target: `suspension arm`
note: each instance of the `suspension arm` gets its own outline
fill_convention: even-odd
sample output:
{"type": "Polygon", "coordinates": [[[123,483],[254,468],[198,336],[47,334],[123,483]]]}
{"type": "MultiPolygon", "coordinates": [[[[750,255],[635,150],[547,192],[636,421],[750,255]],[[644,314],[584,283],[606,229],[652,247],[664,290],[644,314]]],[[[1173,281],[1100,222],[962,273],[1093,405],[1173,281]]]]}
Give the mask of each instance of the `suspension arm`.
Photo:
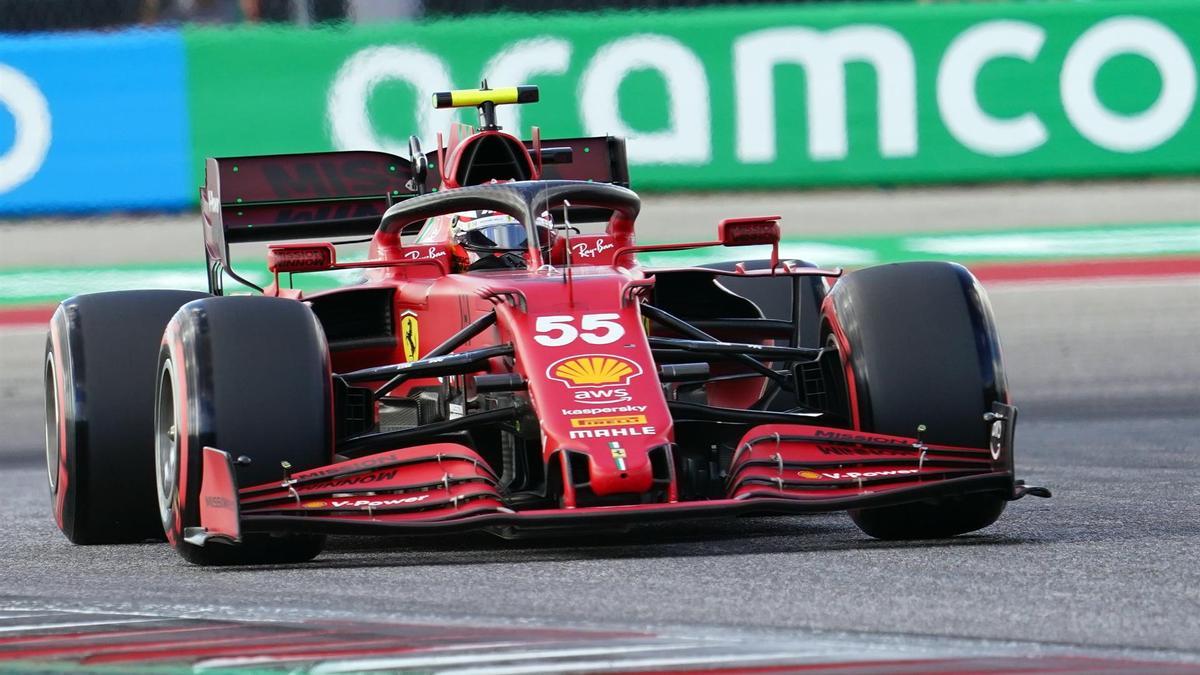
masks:
{"type": "MultiPolygon", "coordinates": [[[[413,363],[418,363],[423,360],[448,354],[495,324],[497,320],[496,313],[492,311],[470,323],[427,354],[424,358],[413,363]]],[[[413,375],[406,372],[399,372],[373,393],[373,399],[378,400],[389,394],[413,375]]]]}
{"type": "Polygon", "coordinates": [[[796,362],[803,361],[810,362],[819,359],[824,350],[816,348],[803,348],[745,343],[717,342],[702,340],[689,340],[673,338],[651,337],[647,339],[652,349],[671,349],[729,357],[742,354],[764,359],[796,362]]]}
{"type": "Polygon", "coordinates": [[[519,411],[515,405],[472,414],[457,418],[395,431],[368,433],[346,439],[337,445],[337,453],[350,458],[358,457],[382,451],[415,444],[446,434],[467,430],[483,425],[510,421],[518,417],[519,411]]]}
{"type": "MultiPolygon", "coordinates": [[[[653,321],[665,327],[680,333],[694,340],[704,341],[712,343],[721,343],[716,338],[667,312],[650,304],[643,302],[641,306],[642,313],[653,321]]],[[[731,358],[772,380],[783,389],[791,391],[793,388],[787,377],[770,368],[760,361],[746,354],[731,354],[731,358]]]]}
{"type": "Polygon", "coordinates": [[[512,355],[514,351],[511,344],[502,344],[469,351],[439,356],[428,356],[417,361],[366,368],[336,375],[348,383],[380,380],[402,374],[409,378],[471,373],[485,369],[488,361],[493,358],[512,355]]]}

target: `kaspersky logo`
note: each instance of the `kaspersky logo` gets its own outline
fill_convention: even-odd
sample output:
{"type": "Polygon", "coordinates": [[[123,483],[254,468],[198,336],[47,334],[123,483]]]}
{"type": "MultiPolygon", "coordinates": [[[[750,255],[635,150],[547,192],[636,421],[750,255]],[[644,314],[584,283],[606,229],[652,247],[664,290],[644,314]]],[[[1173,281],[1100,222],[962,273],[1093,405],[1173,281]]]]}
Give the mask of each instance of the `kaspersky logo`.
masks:
{"type": "Polygon", "coordinates": [[[551,379],[561,382],[571,389],[590,388],[628,385],[631,380],[643,372],[641,366],[633,361],[619,356],[599,355],[582,355],[562,359],[551,365],[547,370],[547,376],[551,379]]]}

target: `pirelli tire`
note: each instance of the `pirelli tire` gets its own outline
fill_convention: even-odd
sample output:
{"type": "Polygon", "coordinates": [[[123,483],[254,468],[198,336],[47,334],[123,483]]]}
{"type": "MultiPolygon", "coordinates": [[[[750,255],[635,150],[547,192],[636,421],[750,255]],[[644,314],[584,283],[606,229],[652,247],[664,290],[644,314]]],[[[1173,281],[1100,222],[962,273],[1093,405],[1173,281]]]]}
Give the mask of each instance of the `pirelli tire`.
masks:
{"type": "Polygon", "coordinates": [[[159,351],[154,433],[158,512],[169,542],[184,559],[197,565],[224,565],[304,562],[317,556],[324,546],[324,536],[247,534],[239,545],[210,541],[201,546],[185,540],[187,528],[199,527],[199,496],[202,478],[202,449],[209,445],[242,460],[235,464],[236,484],[243,487],[284,478],[282,462],[288,462],[294,472],[330,464],[333,450],[332,389],[327,341],[317,319],[308,306],[293,300],[256,296],[206,298],[183,306],[168,323],[159,351]]]}
{"type": "MultiPolygon", "coordinates": [[[[943,262],[912,262],[870,267],[847,274],[834,285],[823,304],[823,343],[838,350],[844,372],[850,417],[857,429],[906,436],[915,436],[919,425],[924,425],[923,439],[933,443],[988,448],[988,426],[982,418],[995,401],[1008,402],[1008,391],[992,312],[983,288],[964,266],[943,262]]],[[[1005,507],[1006,495],[984,492],[937,501],[850,511],[851,518],[864,533],[880,539],[924,539],[948,537],[981,529],[994,523],[1005,507]]]]}
{"type": "Polygon", "coordinates": [[[135,290],[78,295],[62,302],[51,319],[43,363],[47,473],[53,513],[59,529],[75,544],[129,543],[164,537],[155,509],[153,411],[156,356],[163,328],[180,306],[207,294],[189,291],[163,290],[135,290]]]}

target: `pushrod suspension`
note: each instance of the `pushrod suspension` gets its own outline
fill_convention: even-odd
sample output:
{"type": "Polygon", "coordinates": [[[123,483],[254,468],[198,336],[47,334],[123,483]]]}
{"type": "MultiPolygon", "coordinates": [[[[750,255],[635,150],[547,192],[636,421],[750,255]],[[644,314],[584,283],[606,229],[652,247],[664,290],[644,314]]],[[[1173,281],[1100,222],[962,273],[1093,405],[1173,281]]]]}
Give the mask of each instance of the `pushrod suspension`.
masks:
{"type": "MultiPolygon", "coordinates": [[[[641,303],[641,309],[643,314],[655,322],[695,340],[720,343],[715,337],[695,327],[683,320],[661,309],[647,303],[641,303]]],[[[775,382],[782,388],[790,391],[792,388],[786,375],[782,375],[758,360],[746,354],[730,354],[730,357],[775,382]]]]}
{"type": "Polygon", "coordinates": [[[428,356],[416,361],[365,368],[336,375],[348,383],[376,381],[402,374],[408,377],[427,377],[474,372],[484,369],[491,358],[513,355],[514,351],[511,343],[484,347],[479,349],[439,356],[428,356]]]}

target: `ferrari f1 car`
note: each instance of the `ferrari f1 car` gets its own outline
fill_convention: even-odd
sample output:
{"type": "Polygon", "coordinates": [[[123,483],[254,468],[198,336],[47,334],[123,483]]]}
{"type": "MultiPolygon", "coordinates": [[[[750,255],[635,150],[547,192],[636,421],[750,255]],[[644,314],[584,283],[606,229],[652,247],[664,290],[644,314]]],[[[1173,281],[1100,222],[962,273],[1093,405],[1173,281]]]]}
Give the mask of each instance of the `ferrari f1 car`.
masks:
{"type": "Polygon", "coordinates": [[[318,556],[328,534],[410,534],[482,529],[508,536],[543,530],[611,529],[654,520],[847,510],[861,530],[877,538],[932,538],[974,531],[995,522],[1008,500],[1049,493],[1014,479],[1013,436],[1017,413],[1009,399],[993,318],[984,291],[965,267],[937,262],[884,265],[846,273],[779,258],[777,216],[723,219],[712,241],[646,245],[634,238],[640,198],[629,189],[623,140],[607,137],[521,141],[495,125],[495,105],[536,101],[534,87],[437,93],[437,107],[478,107],[479,129],[457,126],[427,154],[414,137],[408,158],[373,151],[208,159],[201,199],[210,292],[150,290],[82,295],[63,302],[52,319],[45,357],[46,451],[54,518],[75,543],[126,542],[164,536],[186,560],[200,564],[295,562],[318,556]],[[771,255],[702,267],[645,268],[639,252],[756,245],[771,255]],[[290,241],[269,245],[270,284],[259,288],[233,269],[233,244],[290,241]],[[333,290],[305,294],[290,283],[295,274],[349,270],[359,278],[333,290]],[[339,261],[338,247],[352,236],[370,237],[366,260],[339,261]],[[226,295],[227,279],[250,286],[256,294],[226,295]]]}

